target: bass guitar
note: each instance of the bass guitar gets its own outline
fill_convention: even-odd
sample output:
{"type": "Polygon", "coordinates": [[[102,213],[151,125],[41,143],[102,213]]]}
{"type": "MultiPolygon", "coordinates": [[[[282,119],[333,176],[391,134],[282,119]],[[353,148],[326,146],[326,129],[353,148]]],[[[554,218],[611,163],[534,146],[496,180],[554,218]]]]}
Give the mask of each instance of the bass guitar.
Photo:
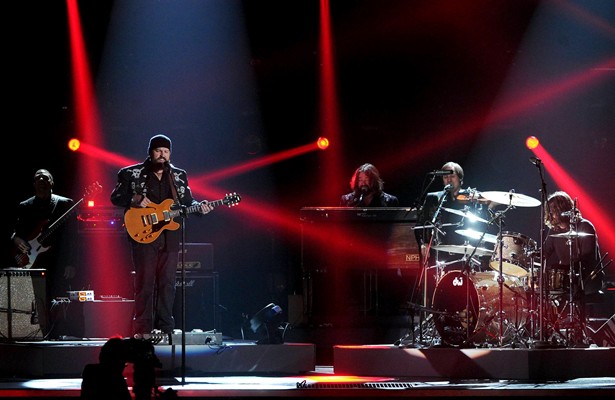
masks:
{"type": "MultiPolygon", "coordinates": [[[[174,203],[174,199],[167,199],[158,204],[152,203],[148,206],[143,208],[131,208],[126,211],[124,215],[124,222],[126,230],[131,238],[139,243],[147,244],[153,242],[165,230],[177,230],[180,226],[178,222],[174,221],[174,218],[180,215],[183,211],[186,215],[200,210],[200,207],[203,202],[187,207],[183,210],[171,209],[174,203]]],[[[232,207],[237,205],[241,199],[237,193],[227,194],[223,199],[207,202],[214,207],[225,205],[232,207]]]]}
{"type": "MultiPolygon", "coordinates": [[[[98,182],[94,182],[86,188],[82,197],[76,202],[61,216],[45,229],[39,229],[34,232],[37,235],[32,239],[28,241],[29,250],[25,253],[23,253],[16,248],[14,248],[14,259],[18,267],[23,268],[31,268],[39,255],[48,250],[51,246],[44,246],[42,243],[52,235],[68,218],[77,207],[87,198],[91,198],[102,190],[102,186],[98,182]]],[[[40,225],[43,226],[47,221],[40,225]]]]}

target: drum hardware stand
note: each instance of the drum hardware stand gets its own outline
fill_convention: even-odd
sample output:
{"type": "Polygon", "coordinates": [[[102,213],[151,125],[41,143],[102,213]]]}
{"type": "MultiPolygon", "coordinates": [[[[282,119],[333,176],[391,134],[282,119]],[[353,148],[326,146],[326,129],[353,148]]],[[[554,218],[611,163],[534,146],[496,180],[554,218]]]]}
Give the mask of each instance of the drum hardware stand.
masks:
{"type": "Polygon", "coordinates": [[[408,347],[414,347],[416,348],[426,346],[432,346],[436,344],[438,337],[433,319],[433,315],[440,312],[418,305],[409,302],[407,307],[411,310],[409,315],[412,319],[410,323],[410,332],[406,334],[394,343],[395,346],[408,347]],[[427,313],[427,317],[419,322],[418,327],[415,326],[414,321],[414,310],[418,310],[420,313],[425,312],[427,313]],[[417,339],[417,330],[418,332],[418,342],[417,339]],[[410,343],[406,342],[410,339],[410,343]]]}
{"type": "MultiPolygon", "coordinates": [[[[511,348],[518,348],[520,344],[524,344],[527,346],[526,340],[525,342],[523,333],[526,332],[525,326],[520,326],[520,317],[519,310],[520,306],[519,302],[519,298],[515,295],[515,308],[514,306],[515,313],[513,321],[506,320],[507,328],[512,330],[512,337],[510,345],[511,348]]],[[[512,288],[511,291],[516,292],[512,288]]]]}
{"type": "MultiPolygon", "coordinates": [[[[573,246],[579,252],[578,236],[569,235],[566,243],[569,249],[569,274],[568,279],[569,283],[568,304],[568,316],[566,320],[570,327],[566,329],[569,346],[570,345],[584,344],[586,338],[585,331],[585,313],[583,309],[585,306],[583,297],[584,289],[584,280],[582,274],[582,265],[578,253],[573,259],[573,246]],[[578,287],[575,287],[575,260],[579,260],[577,268],[579,272],[578,279],[578,287]]],[[[569,232],[577,232],[577,199],[575,198],[572,210],[570,212],[570,219],[569,232]]]]}
{"type": "MultiPolygon", "coordinates": [[[[503,288],[504,284],[503,269],[503,229],[505,213],[515,207],[510,204],[501,212],[496,212],[489,224],[496,223],[498,227],[498,245],[499,267],[497,280],[499,289],[499,295],[498,310],[497,314],[499,319],[499,338],[498,343],[501,348],[503,344],[503,288]]],[[[511,201],[512,199],[512,192],[511,194],[511,201]]]]}
{"type": "MultiPolygon", "coordinates": [[[[422,248],[422,244],[420,244],[421,257],[423,257],[423,261],[419,278],[416,283],[415,289],[421,286],[421,280],[423,284],[423,306],[426,310],[428,306],[428,283],[426,270],[429,259],[429,255],[435,238],[436,244],[440,242],[438,235],[446,236],[446,232],[439,228],[451,226],[459,226],[459,223],[455,224],[441,224],[437,222],[441,210],[444,202],[447,196],[450,192],[450,186],[448,186],[439,200],[436,210],[429,224],[412,228],[413,230],[420,229],[431,229],[432,233],[429,241],[425,249],[422,248]]],[[[419,314],[419,326],[423,327],[423,310],[419,314]]],[[[419,340],[422,340],[422,328],[419,334],[419,340]]],[[[435,175],[426,189],[429,187],[435,178],[435,175]]],[[[423,194],[421,198],[425,195],[423,194]]]]}

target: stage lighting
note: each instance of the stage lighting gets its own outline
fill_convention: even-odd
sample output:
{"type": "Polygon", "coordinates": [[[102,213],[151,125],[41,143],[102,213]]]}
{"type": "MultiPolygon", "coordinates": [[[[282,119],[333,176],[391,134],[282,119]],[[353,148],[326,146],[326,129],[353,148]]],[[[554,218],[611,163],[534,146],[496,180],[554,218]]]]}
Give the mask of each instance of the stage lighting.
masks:
{"type": "Polygon", "coordinates": [[[282,321],[282,308],[274,303],[270,303],[255,314],[250,320],[250,325],[253,332],[258,334],[260,338],[257,340],[257,344],[279,344],[283,343],[283,338],[281,332],[280,334],[279,326],[282,321]]]}

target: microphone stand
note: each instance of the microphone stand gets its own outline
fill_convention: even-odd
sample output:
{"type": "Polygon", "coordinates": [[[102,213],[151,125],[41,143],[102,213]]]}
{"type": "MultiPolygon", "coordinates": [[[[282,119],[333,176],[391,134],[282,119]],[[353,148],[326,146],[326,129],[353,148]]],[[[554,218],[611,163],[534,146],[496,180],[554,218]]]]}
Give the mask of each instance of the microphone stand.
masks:
{"type": "Polygon", "coordinates": [[[185,264],[186,242],[185,238],[186,234],[185,225],[185,220],[187,216],[186,207],[181,204],[178,195],[177,197],[178,189],[175,181],[172,177],[172,172],[170,164],[166,161],[165,166],[165,171],[167,172],[176,205],[179,207],[180,211],[179,215],[181,219],[180,227],[181,231],[180,261],[181,263],[181,316],[182,320],[181,325],[181,329],[182,333],[181,338],[181,349],[182,353],[181,362],[181,375],[182,379],[181,384],[185,386],[186,372],[186,275],[185,264]]]}
{"type": "MultiPolygon", "coordinates": [[[[540,281],[539,288],[538,311],[538,316],[539,342],[544,344],[544,320],[543,322],[545,307],[544,300],[546,294],[545,289],[547,282],[546,260],[544,258],[544,251],[545,235],[544,222],[546,213],[548,213],[547,192],[542,166],[542,163],[537,160],[534,164],[538,168],[541,181],[540,233],[540,242],[541,244],[539,253],[540,261],[540,268],[539,277],[540,281]]],[[[534,269],[532,264],[530,267],[530,318],[534,304],[535,286],[533,273],[534,269]]],[[[530,330],[530,337],[535,338],[535,324],[531,317],[530,330]]]]}
{"type": "MultiPolygon", "coordinates": [[[[424,251],[422,247],[424,244],[426,237],[425,233],[426,225],[421,226],[422,231],[419,246],[420,257],[422,257],[421,270],[413,291],[414,292],[412,298],[414,298],[414,293],[418,292],[418,289],[421,285],[421,279],[423,282],[423,308],[427,309],[428,306],[427,301],[428,282],[427,281],[427,266],[434,236],[438,233],[445,235],[445,233],[439,229],[435,222],[448,192],[446,189],[444,195],[439,199],[438,206],[431,221],[430,226],[432,233],[424,251]]],[[[436,176],[434,174],[430,181],[425,187],[421,195],[417,204],[422,204],[422,209],[425,205],[426,195],[429,188],[434,181],[436,176]]],[[[422,342],[423,338],[423,310],[419,310],[419,341],[422,342]]],[[[412,314],[412,326],[414,323],[414,314],[412,314]]],[[[413,227],[413,230],[420,229],[417,227],[413,227]]],[[[414,339],[414,332],[413,334],[413,341],[414,339]]]]}
{"type": "Polygon", "coordinates": [[[186,215],[184,206],[182,206],[180,215],[181,217],[181,250],[181,306],[182,324],[181,322],[182,336],[181,344],[182,352],[181,367],[182,385],[185,385],[186,373],[186,277],[185,262],[186,244],[185,235],[186,237],[185,228],[185,221],[186,215]]]}

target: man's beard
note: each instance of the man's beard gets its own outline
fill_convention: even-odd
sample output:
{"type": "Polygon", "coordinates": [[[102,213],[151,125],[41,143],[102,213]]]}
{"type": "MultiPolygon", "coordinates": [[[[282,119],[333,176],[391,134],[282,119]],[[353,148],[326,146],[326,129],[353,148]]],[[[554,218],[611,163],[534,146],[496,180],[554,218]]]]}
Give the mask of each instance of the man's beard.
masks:
{"type": "Polygon", "coordinates": [[[168,161],[163,157],[162,157],[155,160],[153,160],[152,167],[153,170],[156,171],[163,171],[168,164],[168,161]]]}

